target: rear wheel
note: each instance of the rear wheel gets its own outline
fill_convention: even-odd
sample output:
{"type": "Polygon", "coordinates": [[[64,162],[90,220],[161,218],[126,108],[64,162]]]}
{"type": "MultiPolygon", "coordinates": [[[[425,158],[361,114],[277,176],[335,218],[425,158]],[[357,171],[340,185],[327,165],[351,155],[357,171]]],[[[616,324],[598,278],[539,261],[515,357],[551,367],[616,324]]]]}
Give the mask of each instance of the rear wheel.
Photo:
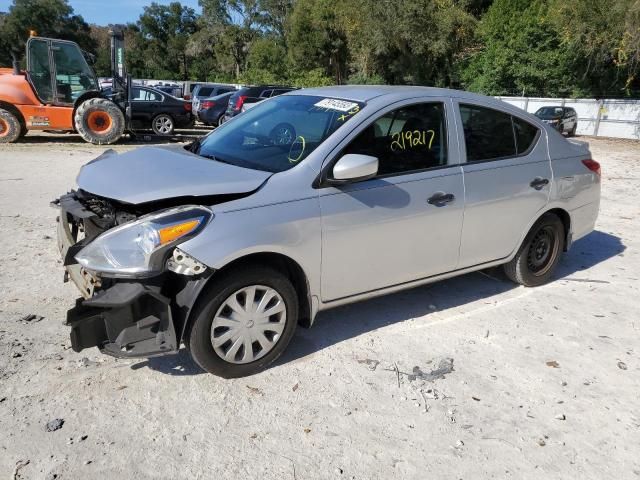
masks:
{"type": "Polygon", "coordinates": [[[548,212],[536,222],[529,232],[513,260],[504,266],[505,273],[512,281],[529,287],[541,285],[549,281],[556,267],[564,247],[565,238],[564,233],[564,225],[557,215],[548,212]]]}
{"type": "Polygon", "coordinates": [[[21,125],[17,117],[10,111],[0,108],[0,143],[11,143],[16,141],[20,137],[21,131],[21,125]]]}
{"type": "Polygon", "coordinates": [[[114,143],[120,139],[124,132],[125,126],[125,121],[123,113],[117,105],[111,101],[103,98],[92,98],[82,103],[77,109],[75,115],[75,125],[76,129],[83,139],[90,143],[98,145],[110,144],[114,143]]]}
{"type": "Polygon", "coordinates": [[[250,268],[240,268],[224,275],[203,293],[189,329],[185,336],[185,342],[195,362],[207,372],[227,378],[235,378],[254,374],[264,369],[278,358],[286,348],[294,334],[298,319],[298,301],[295,289],[288,278],[278,271],[268,267],[257,266],[250,268]]]}
{"type": "Polygon", "coordinates": [[[173,119],[170,115],[164,114],[160,114],[153,118],[152,123],[152,128],[155,134],[160,135],[170,135],[174,133],[175,125],[173,119]]]}
{"type": "Polygon", "coordinates": [[[567,136],[571,137],[575,136],[577,128],[577,123],[574,123],[574,125],[567,136]]]}

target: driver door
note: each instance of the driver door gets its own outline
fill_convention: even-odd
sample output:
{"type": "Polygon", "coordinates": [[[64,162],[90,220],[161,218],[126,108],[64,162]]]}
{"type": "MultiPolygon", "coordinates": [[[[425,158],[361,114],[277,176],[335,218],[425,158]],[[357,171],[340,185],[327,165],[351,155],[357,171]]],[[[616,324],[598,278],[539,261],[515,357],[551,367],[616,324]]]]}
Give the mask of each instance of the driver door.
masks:
{"type": "Polygon", "coordinates": [[[434,99],[391,108],[363,129],[338,154],[336,160],[348,153],[375,156],[379,160],[378,176],[369,180],[322,188],[319,197],[322,221],[322,300],[326,302],[409,282],[453,270],[457,266],[464,205],[464,185],[453,125],[447,125],[446,118],[453,118],[450,101],[434,99]],[[450,200],[439,205],[433,200],[446,194],[450,200]]]}

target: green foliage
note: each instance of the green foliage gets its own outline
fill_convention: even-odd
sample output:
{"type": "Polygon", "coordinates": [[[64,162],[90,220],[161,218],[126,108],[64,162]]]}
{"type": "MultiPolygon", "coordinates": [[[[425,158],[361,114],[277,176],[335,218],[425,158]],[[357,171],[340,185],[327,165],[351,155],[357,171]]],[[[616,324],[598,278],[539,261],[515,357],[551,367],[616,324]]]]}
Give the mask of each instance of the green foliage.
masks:
{"type": "MultiPolygon", "coordinates": [[[[631,95],[640,91],[640,0],[402,0],[199,0],[202,15],[176,1],[167,5],[152,3],[144,9],[138,21],[125,27],[126,59],[129,72],[136,78],[185,79],[251,84],[266,83],[292,84],[300,87],[346,83],[355,84],[416,84],[461,88],[492,95],[517,94],[548,96],[602,96],[631,95]]],[[[68,0],[14,0],[7,16],[0,16],[0,64],[10,64],[10,51],[22,55],[29,30],[34,29],[41,35],[74,40],[96,55],[95,69],[100,76],[108,76],[110,68],[108,28],[88,25],[71,9],[68,0]]]]}
{"type": "Polygon", "coordinates": [[[26,42],[30,35],[30,31],[35,31],[37,35],[45,37],[49,36],[71,40],[76,42],[84,49],[91,52],[95,51],[96,44],[90,34],[90,30],[88,25],[81,16],[75,15],[73,10],[66,0],[15,0],[10,8],[8,14],[0,24],[0,65],[11,65],[11,52],[19,59],[24,56],[26,42]]]}

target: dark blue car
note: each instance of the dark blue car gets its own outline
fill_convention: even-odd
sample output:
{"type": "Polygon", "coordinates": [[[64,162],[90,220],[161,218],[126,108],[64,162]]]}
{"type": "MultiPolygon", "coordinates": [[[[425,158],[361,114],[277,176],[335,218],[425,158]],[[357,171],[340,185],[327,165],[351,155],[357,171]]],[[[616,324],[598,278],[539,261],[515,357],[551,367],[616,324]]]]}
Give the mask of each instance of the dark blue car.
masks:
{"type": "Polygon", "coordinates": [[[211,126],[218,126],[222,117],[227,109],[230,97],[232,96],[234,92],[228,92],[216,96],[200,100],[197,115],[198,119],[205,124],[211,126]]]}

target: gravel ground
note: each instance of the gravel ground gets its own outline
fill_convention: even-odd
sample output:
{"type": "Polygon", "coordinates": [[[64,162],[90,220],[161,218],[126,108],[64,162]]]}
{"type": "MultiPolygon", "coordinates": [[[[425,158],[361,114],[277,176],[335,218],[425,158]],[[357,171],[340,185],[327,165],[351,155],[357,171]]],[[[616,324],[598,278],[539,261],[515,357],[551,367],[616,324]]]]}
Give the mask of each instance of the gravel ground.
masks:
{"type": "Polygon", "coordinates": [[[3,259],[0,275],[0,478],[19,479],[111,479],[117,474],[126,479],[238,478],[259,479],[568,478],[640,478],[640,320],[638,314],[640,303],[640,142],[589,138],[594,156],[603,165],[603,199],[597,229],[563,257],[555,282],[535,289],[514,286],[495,271],[473,274],[322,313],[311,330],[299,330],[288,352],[271,370],[249,378],[227,381],[201,372],[183,350],[179,355],[147,360],[116,360],[89,349],[78,355],[71,350],[64,315],[77,296],[74,286],[62,283],[62,270],[54,242],[56,213],[47,203],[72,187],[79,167],[104,149],[78,142],[75,136],[53,137],[28,135],[25,143],[0,147],[0,249],[3,259]]]}

